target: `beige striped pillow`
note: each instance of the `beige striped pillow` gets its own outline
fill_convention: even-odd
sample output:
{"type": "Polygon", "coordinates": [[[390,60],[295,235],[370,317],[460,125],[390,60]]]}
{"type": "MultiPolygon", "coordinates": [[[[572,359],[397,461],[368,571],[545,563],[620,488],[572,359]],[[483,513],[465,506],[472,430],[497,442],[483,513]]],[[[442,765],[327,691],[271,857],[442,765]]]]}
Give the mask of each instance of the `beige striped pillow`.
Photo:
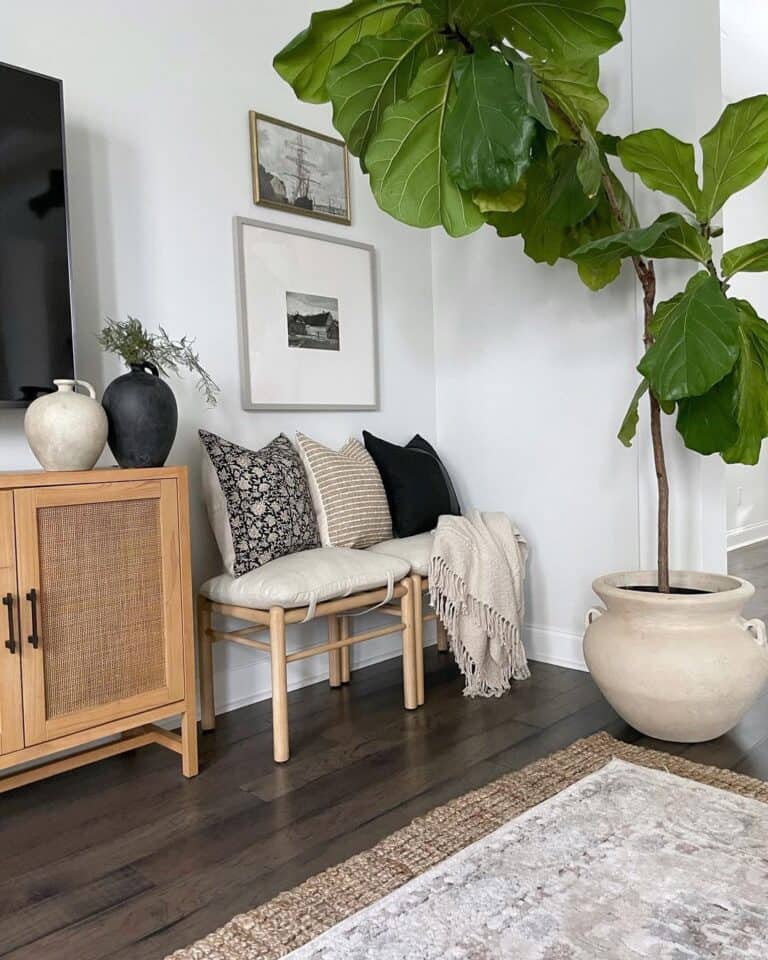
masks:
{"type": "Polygon", "coordinates": [[[383,482],[374,461],[359,441],[351,438],[336,452],[298,432],[296,438],[299,451],[308,479],[323,546],[363,548],[392,538],[392,521],[383,482]]]}

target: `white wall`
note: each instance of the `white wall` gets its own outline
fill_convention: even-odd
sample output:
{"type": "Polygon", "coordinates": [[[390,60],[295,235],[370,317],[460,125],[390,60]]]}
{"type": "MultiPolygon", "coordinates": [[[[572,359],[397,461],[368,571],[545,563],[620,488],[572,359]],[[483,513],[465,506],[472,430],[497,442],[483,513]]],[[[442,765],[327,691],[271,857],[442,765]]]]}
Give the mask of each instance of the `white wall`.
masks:
{"type": "MultiPolygon", "coordinates": [[[[252,108],[331,133],[327,111],[299,103],[270,67],[272,54],[306,23],[315,0],[220,0],[135,0],[130,4],[114,0],[30,0],[0,6],[0,58],[64,78],[67,114],[79,372],[102,387],[121,371],[117,362],[102,356],[92,336],[104,315],[137,314],[149,324],[196,336],[203,360],[225,390],[220,406],[212,413],[201,404],[190,381],[173,382],[180,403],[181,427],[171,460],[197,464],[199,425],[254,447],[299,427],[321,440],[338,443],[363,426],[403,442],[416,430],[437,438],[467,503],[510,511],[532,543],[528,641],[534,655],[566,663],[579,663],[583,612],[593,601],[588,584],[601,572],[652,564],[652,492],[644,443],[629,453],[613,439],[636,381],[633,367],[639,356],[640,319],[631,275],[597,296],[583,288],[570,265],[536,266],[522,256],[518,240],[498,240],[490,229],[459,242],[435,232],[431,236],[400,225],[378,211],[362,176],[355,170],[353,184],[354,226],[320,229],[375,244],[379,253],[382,409],[375,414],[245,413],[239,409],[231,218],[240,214],[308,226],[312,223],[251,206],[247,111],[252,108]]],[[[714,118],[719,103],[716,0],[635,0],[626,43],[606,57],[605,77],[613,108],[605,127],[624,133],[643,125],[667,124],[685,137],[702,133],[714,118]],[[679,56],[699,43],[705,52],[700,58],[679,56]]],[[[718,468],[674,452],[676,562],[718,568],[725,519],[715,515],[724,500],[718,468]]],[[[235,704],[269,689],[266,666],[260,655],[230,649],[218,663],[219,703],[235,704]]],[[[200,504],[197,472],[193,474],[195,581],[215,572],[218,563],[200,504]]],[[[0,416],[4,469],[31,465],[17,413],[0,416]]],[[[310,661],[291,675],[294,682],[310,679],[318,665],[310,661]]]]}
{"type": "MultiPolygon", "coordinates": [[[[271,68],[273,54],[307,23],[314,0],[218,0],[135,0],[131,3],[99,0],[27,0],[0,4],[0,59],[63,78],[66,108],[78,367],[80,375],[102,387],[122,371],[117,360],[102,355],[93,335],[106,315],[121,317],[130,311],[151,326],[163,325],[173,336],[196,336],[202,360],[224,390],[218,408],[208,411],[189,380],[172,382],[180,407],[180,430],[169,462],[191,464],[195,582],[219,571],[216,554],[199,499],[197,427],[203,427],[255,448],[283,430],[291,437],[298,427],[320,440],[338,445],[363,427],[402,443],[417,431],[435,437],[435,411],[429,235],[402,226],[380,212],[353,161],[353,228],[345,228],[252,206],[247,110],[255,109],[332,134],[328,112],[299,102],[271,68]],[[232,221],[234,215],[257,217],[375,244],[379,273],[381,411],[374,413],[245,413],[239,404],[232,221]]],[[[218,650],[219,702],[233,704],[269,690],[267,663],[262,655],[239,649],[218,650]]],[[[21,413],[0,413],[1,469],[36,466],[24,440],[21,413]]],[[[324,657],[294,665],[292,683],[325,675],[324,657]]],[[[353,650],[358,662],[397,648],[394,637],[353,650]]]]}
{"type": "MultiPolygon", "coordinates": [[[[765,39],[768,34],[768,10],[763,0],[721,0],[722,26],[723,92],[727,103],[768,91],[768,58],[765,51],[765,39]]],[[[763,460],[756,466],[732,465],[727,468],[727,521],[729,546],[734,547],[768,537],[768,460],[763,446],[763,460]]],[[[768,236],[768,176],[764,178],[730,200],[724,216],[724,247],[728,249],[768,236]]],[[[764,274],[742,274],[733,279],[733,294],[751,301],[762,316],[768,318],[768,285],[764,274]]]]}
{"type": "MultiPolygon", "coordinates": [[[[634,280],[628,268],[615,285],[596,295],[583,288],[572,265],[536,266],[523,256],[519,239],[499,239],[488,229],[458,242],[437,234],[433,239],[439,442],[451,467],[460,475],[465,502],[508,510],[532,544],[528,610],[528,647],[535,655],[568,664],[580,664],[584,611],[594,602],[589,585],[599,573],[653,566],[655,493],[642,423],[641,442],[628,452],[614,438],[639,376],[633,371],[641,352],[641,321],[634,280]]],[[[613,106],[602,127],[621,133],[661,124],[690,139],[707,130],[720,110],[717,0],[639,0],[632,4],[623,44],[604,59],[604,85],[613,106]],[[702,56],[680,58],[679,50],[699,47],[702,56]]],[[[684,452],[671,430],[668,445],[673,487],[674,564],[725,568],[722,469],[684,452]]],[[[655,217],[654,200],[640,204],[643,216],[655,217]]]]}

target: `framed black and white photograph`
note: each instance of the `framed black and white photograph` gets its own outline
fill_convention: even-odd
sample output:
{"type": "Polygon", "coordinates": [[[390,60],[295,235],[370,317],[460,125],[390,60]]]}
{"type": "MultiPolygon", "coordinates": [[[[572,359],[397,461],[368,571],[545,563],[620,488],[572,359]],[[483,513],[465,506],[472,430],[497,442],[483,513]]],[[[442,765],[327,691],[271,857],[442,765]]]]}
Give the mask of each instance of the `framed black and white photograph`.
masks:
{"type": "Polygon", "coordinates": [[[340,350],[339,326],[339,307],[337,298],[305,294],[287,291],[286,299],[288,343],[290,347],[306,349],[340,350]]]}
{"type": "Polygon", "coordinates": [[[242,406],[247,410],[274,409],[378,409],[377,337],[374,247],[368,245],[244,218],[235,218],[235,237],[239,308],[242,406]]]}
{"type": "Polygon", "coordinates": [[[254,203],[269,207],[349,225],[351,221],[348,151],[345,142],[251,111],[250,122],[254,203]]]}

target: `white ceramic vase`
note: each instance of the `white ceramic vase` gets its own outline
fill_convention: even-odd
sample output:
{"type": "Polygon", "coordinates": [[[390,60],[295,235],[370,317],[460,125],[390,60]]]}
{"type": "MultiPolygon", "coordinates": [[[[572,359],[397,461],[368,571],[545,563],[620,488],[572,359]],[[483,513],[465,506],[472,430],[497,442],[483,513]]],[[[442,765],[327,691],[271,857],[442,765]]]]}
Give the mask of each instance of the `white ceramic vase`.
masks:
{"type": "Polygon", "coordinates": [[[44,469],[55,471],[88,470],[94,466],[103,450],[107,439],[108,423],[105,411],[97,400],[94,388],[84,380],[54,380],[57,391],[38,398],[28,407],[24,422],[25,433],[31,449],[44,469]],[[75,392],[78,385],[87,390],[88,396],[75,392]]]}
{"type": "Polygon", "coordinates": [[[754,586],[736,577],[689,572],[673,572],[671,586],[701,593],[660,594],[633,588],[654,586],[658,580],[653,572],[611,574],[594,581],[593,588],[605,605],[588,611],[583,653],[592,676],[609,703],[632,727],[655,739],[689,743],[705,741],[721,736],[737,724],[768,684],[768,650],[765,624],[760,620],[746,620],[740,615],[746,602],[754,595],[754,586]]]}

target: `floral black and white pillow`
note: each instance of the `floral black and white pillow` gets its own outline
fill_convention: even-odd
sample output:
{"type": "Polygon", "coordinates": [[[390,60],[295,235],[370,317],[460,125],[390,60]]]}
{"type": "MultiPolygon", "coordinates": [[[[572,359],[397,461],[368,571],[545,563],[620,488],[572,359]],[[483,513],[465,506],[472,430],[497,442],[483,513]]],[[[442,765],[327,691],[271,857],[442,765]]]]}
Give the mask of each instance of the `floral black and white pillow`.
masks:
{"type": "Polygon", "coordinates": [[[214,471],[226,506],[231,545],[216,524],[209,497],[209,512],[228,572],[237,577],[282,556],[319,546],[319,533],[305,472],[299,456],[288,438],[283,433],[258,451],[249,450],[201,429],[199,435],[214,471]]]}

